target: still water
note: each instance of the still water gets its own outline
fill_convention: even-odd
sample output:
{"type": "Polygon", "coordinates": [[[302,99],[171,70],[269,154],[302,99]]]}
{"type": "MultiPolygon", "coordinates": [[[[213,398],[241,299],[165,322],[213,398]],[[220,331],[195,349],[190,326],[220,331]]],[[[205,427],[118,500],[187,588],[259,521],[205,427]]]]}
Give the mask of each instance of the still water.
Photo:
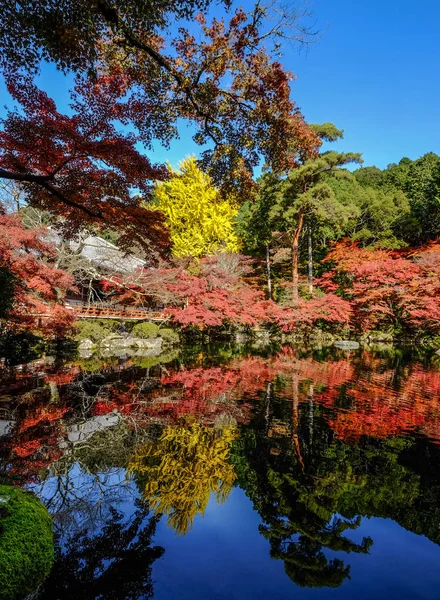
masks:
{"type": "Polygon", "coordinates": [[[405,598],[436,599],[440,597],[440,357],[432,353],[387,347],[366,351],[319,350],[283,347],[271,351],[226,346],[218,348],[193,347],[163,356],[41,358],[25,364],[1,363],[0,400],[0,482],[32,490],[51,513],[55,535],[55,559],[49,575],[32,597],[36,599],[118,599],[193,600],[405,598]]]}

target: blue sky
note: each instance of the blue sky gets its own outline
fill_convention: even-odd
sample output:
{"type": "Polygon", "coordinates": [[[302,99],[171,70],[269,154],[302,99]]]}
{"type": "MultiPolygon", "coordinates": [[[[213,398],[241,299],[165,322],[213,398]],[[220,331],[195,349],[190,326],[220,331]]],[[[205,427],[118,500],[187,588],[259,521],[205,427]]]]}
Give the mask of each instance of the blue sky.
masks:
{"type": "MultiPolygon", "coordinates": [[[[345,131],[344,139],[334,146],[337,150],[362,151],[365,165],[376,165],[383,168],[405,156],[414,159],[429,151],[440,153],[440,48],[438,28],[440,21],[440,0],[372,0],[365,2],[350,0],[311,0],[310,5],[318,27],[324,33],[318,43],[305,52],[286,46],[281,62],[298,77],[292,84],[292,97],[300,107],[309,122],[332,121],[345,131]]],[[[174,142],[169,150],[156,145],[151,158],[156,162],[168,161],[175,164],[187,154],[198,152],[198,147],[191,141],[191,130],[183,123],[180,140],[174,142]]],[[[68,103],[68,89],[71,84],[51,67],[44,67],[38,84],[54,98],[61,109],[68,103]]],[[[0,85],[1,106],[8,102],[4,87],[0,85]]]]}
{"type": "Polygon", "coordinates": [[[314,15],[322,29],[327,28],[318,45],[310,49],[306,56],[289,53],[284,64],[298,74],[298,79],[293,85],[292,95],[301,107],[308,121],[313,122],[331,121],[345,130],[344,140],[339,144],[342,150],[362,151],[366,165],[375,164],[382,168],[404,156],[414,159],[429,151],[440,153],[440,38],[439,34],[440,4],[439,0],[370,0],[366,2],[351,0],[313,0],[314,15]]]}

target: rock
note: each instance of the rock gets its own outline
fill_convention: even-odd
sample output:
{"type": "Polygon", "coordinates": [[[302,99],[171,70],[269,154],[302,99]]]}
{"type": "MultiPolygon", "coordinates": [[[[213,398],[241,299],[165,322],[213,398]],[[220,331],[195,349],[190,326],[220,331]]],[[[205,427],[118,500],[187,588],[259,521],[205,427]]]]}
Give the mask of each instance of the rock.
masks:
{"type": "Polygon", "coordinates": [[[379,331],[371,330],[366,332],[361,336],[360,341],[364,343],[381,342],[393,342],[393,334],[388,332],[379,331]]]}
{"type": "Polygon", "coordinates": [[[15,421],[9,420],[0,420],[0,437],[5,436],[10,434],[13,429],[15,425],[15,421]]]}
{"type": "Polygon", "coordinates": [[[122,346],[126,345],[126,340],[128,339],[118,334],[110,334],[103,339],[102,339],[100,343],[99,344],[100,347],[104,347],[105,348],[111,346],[122,346]]]}
{"type": "Polygon", "coordinates": [[[116,358],[120,359],[125,360],[131,357],[132,353],[129,348],[126,348],[118,346],[110,346],[100,350],[100,354],[101,358],[116,358]]]}
{"type": "Polygon", "coordinates": [[[161,355],[161,349],[159,348],[141,348],[134,350],[131,354],[131,356],[147,358],[148,357],[157,357],[161,355]]]}
{"type": "Polygon", "coordinates": [[[94,343],[90,339],[86,338],[80,341],[78,348],[80,351],[85,350],[89,350],[93,348],[94,347],[94,343]]]}
{"type": "Polygon", "coordinates": [[[67,441],[73,444],[84,442],[98,431],[117,425],[121,418],[118,412],[112,411],[105,415],[99,415],[91,418],[81,423],[72,425],[67,428],[67,441]]]}
{"type": "Polygon", "coordinates": [[[359,348],[360,346],[359,342],[355,341],[347,340],[340,340],[334,342],[334,346],[340,349],[345,350],[355,350],[359,348]]]}
{"type": "Polygon", "coordinates": [[[122,349],[139,348],[160,350],[162,346],[162,338],[139,338],[130,336],[126,337],[116,334],[110,334],[100,342],[100,347],[102,348],[110,350],[114,349],[119,351],[122,349]]]}
{"type": "Polygon", "coordinates": [[[88,359],[89,358],[93,355],[94,351],[95,345],[90,339],[86,338],[86,339],[81,340],[78,346],[78,352],[80,357],[84,359],[88,359]]]}
{"type": "Polygon", "coordinates": [[[235,335],[235,342],[238,344],[244,344],[250,340],[250,336],[246,333],[242,332],[236,332],[235,335]]]}
{"type": "Polygon", "coordinates": [[[160,351],[163,341],[161,338],[146,339],[140,338],[132,338],[132,342],[131,346],[134,346],[140,349],[148,349],[160,351]]]}

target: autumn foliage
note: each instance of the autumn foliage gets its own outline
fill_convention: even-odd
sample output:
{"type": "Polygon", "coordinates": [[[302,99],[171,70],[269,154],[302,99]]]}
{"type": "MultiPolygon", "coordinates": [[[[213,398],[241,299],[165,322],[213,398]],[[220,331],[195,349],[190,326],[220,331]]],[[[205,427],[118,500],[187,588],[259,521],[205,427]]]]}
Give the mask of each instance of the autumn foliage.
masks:
{"type": "Polygon", "coordinates": [[[55,217],[61,217],[64,234],[72,236],[89,224],[101,229],[111,226],[120,233],[119,246],[130,249],[135,245],[146,247],[155,255],[160,254],[167,247],[168,239],[160,213],[148,210],[142,206],[139,194],[135,195],[134,190],[149,194],[152,179],[159,180],[168,177],[167,168],[154,165],[136,150],[136,136],[117,132],[114,120],[124,119],[118,99],[121,93],[120,79],[109,76],[92,83],[86,81],[78,84],[72,98],[73,116],[68,116],[59,112],[54,101],[34,85],[30,79],[17,77],[8,81],[8,90],[22,111],[10,112],[3,121],[3,129],[0,133],[0,177],[21,182],[26,193],[27,202],[32,206],[50,213],[55,217]]]}
{"type": "Polygon", "coordinates": [[[171,175],[171,180],[157,183],[154,190],[155,207],[164,215],[166,224],[169,228],[172,245],[172,254],[176,257],[200,257],[214,254],[219,251],[237,252],[240,247],[240,242],[234,230],[233,220],[237,213],[237,207],[231,202],[221,197],[219,192],[208,175],[198,168],[195,156],[187,158],[179,164],[179,170],[170,169],[171,175]]]}
{"type": "Polygon", "coordinates": [[[194,263],[161,269],[146,269],[139,273],[137,277],[123,278],[113,278],[102,282],[104,289],[114,299],[131,304],[141,304],[159,298],[165,305],[163,312],[171,317],[174,322],[183,327],[194,326],[202,329],[208,327],[274,325],[285,331],[297,328],[306,328],[319,323],[346,324],[351,314],[351,306],[347,301],[333,294],[327,294],[309,301],[301,299],[294,304],[282,306],[266,298],[262,291],[248,282],[246,276],[253,270],[249,258],[225,253],[204,258],[194,263]]]}
{"type": "Polygon", "coordinates": [[[38,330],[42,329],[48,333],[52,332],[58,334],[65,333],[73,324],[73,315],[63,305],[63,298],[66,291],[74,286],[73,277],[53,266],[54,248],[44,240],[43,230],[38,229],[25,229],[18,215],[0,214],[0,268],[10,275],[8,286],[3,288],[2,294],[11,294],[10,306],[5,308],[2,316],[11,327],[19,329],[38,330]],[[39,319],[38,315],[46,317],[39,319]]]}
{"type": "MultiPolygon", "coordinates": [[[[289,347],[283,347],[281,351],[268,357],[256,356],[238,356],[221,365],[169,365],[150,379],[156,385],[143,389],[145,371],[136,372],[129,364],[121,371],[119,366],[103,365],[99,375],[100,387],[97,395],[86,395],[85,405],[81,400],[87,387],[88,377],[76,364],[69,365],[63,371],[43,363],[32,371],[16,374],[14,379],[6,380],[0,392],[12,394],[8,406],[16,422],[10,437],[2,437],[1,452],[7,456],[13,470],[26,479],[34,478],[38,470],[62,458],[70,424],[106,415],[117,415],[129,432],[162,425],[171,428],[164,431],[164,438],[139,451],[140,465],[148,458],[159,457],[161,442],[168,444],[168,435],[175,425],[184,438],[197,430],[214,443],[214,428],[238,423],[246,424],[265,407],[269,396],[273,404],[264,411],[269,422],[268,437],[285,437],[301,430],[302,423],[309,418],[310,403],[319,408],[319,413],[336,437],[351,445],[357,443],[362,436],[388,438],[411,432],[426,435],[436,443],[440,443],[440,412],[437,400],[440,390],[440,370],[433,365],[428,368],[417,362],[393,368],[387,360],[365,352],[349,357],[341,354],[323,362],[304,356],[289,347]],[[280,402],[285,409],[282,421],[272,418],[272,412],[280,402]],[[188,426],[197,422],[200,428],[188,426]]],[[[158,463],[152,460],[150,466],[157,469],[158,463]]],[[[147,495],[152,499],[156,493],[152,490],[147,495]]],[[[301,444],[301,434],[295,442],[301,444]]]]}
{"type": "Polygon", "coordinates": [[[413,252],[395,253],[389,251],[363,249],[349,242],[344,242],[336,245],[326,258],[326,262],[335,265],[321,278],[320,283],[327,291],[338,294],[347,299],[352,307],[356,323],[364,330],[386,326],[390,326],[398,330],[403,328],[437,330],[440,326],[440,306],[438,300],[440,296],[440,253],[438,245],[432,245],[413,252]]]}

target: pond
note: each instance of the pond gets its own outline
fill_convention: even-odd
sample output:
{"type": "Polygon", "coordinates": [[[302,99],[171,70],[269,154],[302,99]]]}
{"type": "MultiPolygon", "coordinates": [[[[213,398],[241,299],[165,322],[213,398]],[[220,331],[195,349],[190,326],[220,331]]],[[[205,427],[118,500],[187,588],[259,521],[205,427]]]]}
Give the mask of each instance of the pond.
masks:
{"type": "Polygon", "coordinates": [[[440,584],[440,356],[425,351],[387,346],[349,351],[332,348],[250,348],[225,345],[217,347],[192,346],[160,357],[148,356],[40,358],[24,365],[5,358],[1,364],[0,397],[0,483],[31,490],[45,505],[53,520],[55,551],[52,569],[32,597],[38,599],[144,599],[167,600],[246,599],[439,598],[440,584]]]}

